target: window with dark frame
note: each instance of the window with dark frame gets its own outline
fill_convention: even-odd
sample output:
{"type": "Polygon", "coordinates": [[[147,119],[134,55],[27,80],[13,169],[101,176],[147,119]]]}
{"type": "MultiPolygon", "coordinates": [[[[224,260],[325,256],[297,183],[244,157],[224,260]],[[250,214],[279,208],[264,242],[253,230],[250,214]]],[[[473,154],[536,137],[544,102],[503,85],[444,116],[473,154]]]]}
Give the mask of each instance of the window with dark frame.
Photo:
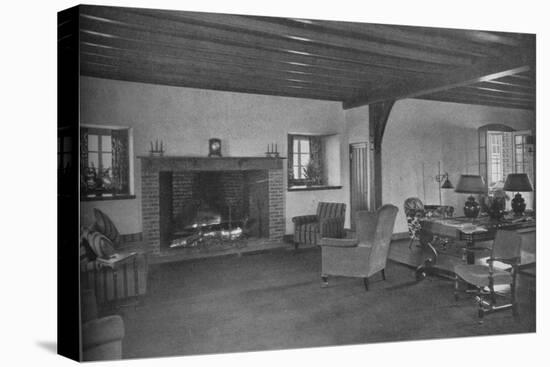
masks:
{"type": "Polygon", "coordinates": [[[304,135],[288,134],[288,147],[289,152],[288,159],[288,188],[299,186],[318,185],[322,185],[322,151],[321,136],[310,136],[304,135]]]}
{"type": "Polygon", "coordinates": [[[81,197],[87,197],[102,196],[113,197],[131,194],[129,183],[130,179],[129,148],[130,130],[127,128],[109,128],[81,127],[80,141],[81,139],[80,152],[81,182],[81,197]]]}

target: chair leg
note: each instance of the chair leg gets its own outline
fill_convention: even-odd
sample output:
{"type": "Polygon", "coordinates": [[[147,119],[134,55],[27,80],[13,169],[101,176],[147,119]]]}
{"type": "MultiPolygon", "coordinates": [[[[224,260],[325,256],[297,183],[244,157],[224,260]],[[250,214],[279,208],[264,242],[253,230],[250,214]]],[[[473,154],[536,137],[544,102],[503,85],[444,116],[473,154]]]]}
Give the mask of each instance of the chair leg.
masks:
{"type": "Polygon", "coordinates": [[[367,292],[369,289],[368,285],[369,283],[368,279],[366,276],[364,279],[363,277],[364,285],[367,292]]]}
{"type": "Polygon", "coordinates": [[[458,301],[459,299],[459,289],[460,285],[459,283],[459,279],[458,275],[455,275],[454,286],[454,297],[455,301],[458,301]]]}
{"type": "Polygon", "coordinates": [[[324,288],[328,287],[328,276],[324,275],[321,276],[322,284],[321,282],[321,287],[324,288]]]}
{"type": "Polygon", "coordinates": [[[516,294],[516,276],[517,275],[513,274],[512,283],[510,287],[511,297],[512,312],[514,317],[518,317],[519,315],[517,303],[516,294]]]}
{"type": "Polygon", "coordinates": [[[382,278],[385,282],[386,281],[385,270],[386,269],[383,269],[381,270],[382,278]]]}

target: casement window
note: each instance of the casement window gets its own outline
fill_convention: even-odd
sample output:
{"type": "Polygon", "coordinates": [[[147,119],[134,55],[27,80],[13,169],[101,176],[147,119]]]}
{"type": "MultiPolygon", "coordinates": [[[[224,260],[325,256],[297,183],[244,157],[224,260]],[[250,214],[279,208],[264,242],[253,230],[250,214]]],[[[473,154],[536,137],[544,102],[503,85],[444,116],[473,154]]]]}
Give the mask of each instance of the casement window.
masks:
{"type": "Polygon", "coordinates": [[[288,182],[288,191],[301,190],[310,190],[337,189],[341,188],[340,183],[340,139],[337,134],[323,135],[288,134],[288,158],[287,162],[288,182]]]}
{"type": "Polygon", "coordinates": [[[130,159],[132,146],[132,140],[131,129],[122,128],[82,126],[80,132],[80,180],[81,198],[92,198],[97,197],[116,198],[133,195],[132,178],[132,163],[130,159]]]}
{"type": "MultiPolygon", "coordinates": [[[[532,132],[528,130],[517,131],[507,126],[498,124],[492,124],[483,126],[479,128],[479,170],[486,182],[489,195],[495,190],[502,188],[508,174],[513,173],[527,173],[532,185],[535,185],[534,154],[535,147],[532,132]]],[[[526,200],[528,208],[532,207],[532,193],[521,193],[526,200]]]]}
{"type": "Polygon", "coordinates": [[[288,157],[288,184],[289,188],[294,186],[319,185],[323,185],[323,170],[322,145],[320,136],[312,136],[289,134],[288,139],[289,154],[288,157]]]}

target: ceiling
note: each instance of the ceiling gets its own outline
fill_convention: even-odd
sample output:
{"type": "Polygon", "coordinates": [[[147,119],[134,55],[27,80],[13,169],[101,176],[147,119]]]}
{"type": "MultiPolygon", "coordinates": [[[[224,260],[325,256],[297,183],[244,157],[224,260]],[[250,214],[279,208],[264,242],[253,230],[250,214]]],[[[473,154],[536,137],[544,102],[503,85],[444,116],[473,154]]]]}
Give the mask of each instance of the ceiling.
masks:
{"type": "MultiPolygon", "coordinates": [[[[526,109],[535,109],[535,35],[525,34],[434,28],[268,17],[259,17],[206,13],[94,6],[80,6],[79,40],[82,75],[120,80],[196,88],[336,101],[341,101],[345,109],[383,101],[406,98],[416,98],[526,109]]],[[[67,26],[60,22],[59,43],[69,36],[63,32],[67,26]]]]}

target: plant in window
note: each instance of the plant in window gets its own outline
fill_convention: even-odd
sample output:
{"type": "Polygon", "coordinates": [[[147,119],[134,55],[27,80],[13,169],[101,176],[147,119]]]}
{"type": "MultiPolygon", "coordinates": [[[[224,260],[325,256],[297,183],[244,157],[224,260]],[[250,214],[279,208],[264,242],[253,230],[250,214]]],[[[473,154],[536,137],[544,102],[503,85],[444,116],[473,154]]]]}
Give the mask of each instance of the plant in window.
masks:
{"type": "Polygon", "coordinates": [[[304,169],[303,167],[303,173],[307,184],[320,185],[321,183],[321,170],[318,163],[314,160],[310,160],[308,164],[304,169]]]}

